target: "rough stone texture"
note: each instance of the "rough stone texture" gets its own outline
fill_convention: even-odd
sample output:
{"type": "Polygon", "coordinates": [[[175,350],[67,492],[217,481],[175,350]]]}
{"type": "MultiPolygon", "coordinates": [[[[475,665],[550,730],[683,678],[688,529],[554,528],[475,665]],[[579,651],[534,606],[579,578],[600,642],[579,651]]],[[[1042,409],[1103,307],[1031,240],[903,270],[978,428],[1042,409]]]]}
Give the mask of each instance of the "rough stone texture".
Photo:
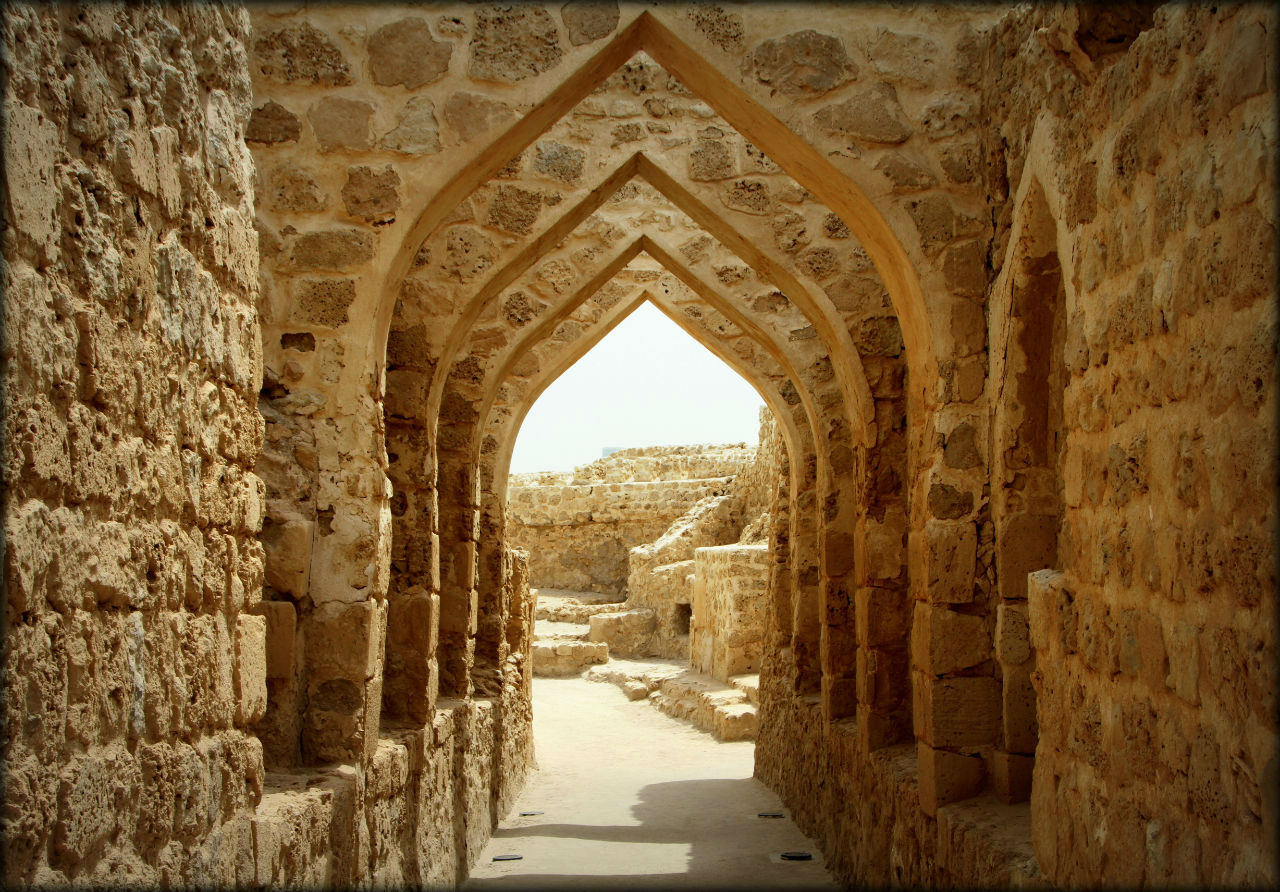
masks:
{"type": "Polygon", "coordinates": [[[430,98],[425,96],[414,96],[409,99],[397,115],[395,127],[382,138],[381,147],[410,155],[438,153],[442,147],[434,104],[430,98]]]}
{"type": "Polygon", "coordinates": [[[370,148],[372,139],[370,124],[374,108],[365,101],[326,96],[308,110],[308,118],[322,153],[341,149],[357,150],[370,148]]]}
{"type": "Polygon", "coordinates": [[[262,595],[263,551],[256,537],[264,510],[262,483],[253,471],[263,431],[256,405],[263,370],[257,311],[258,254],[252,237],[253,163],[241,137],[251,113],[248,65],[228,66],[201,46],[246,46],[248,15],[211,6],[83,8],[14,5],[5,10],[4,420],[3,453],[5,567],[3,884],[10,888],[38,884],[233,884],[263,787],[262,748],[252,730],[265,705],[265,644],[261,617],[251,615],[262,595]],[[70,104],[57,76],[69,58],[94,88],[70,104]],[[76,122],[110,107],[99,128],[76,122]],[[215,154],[223,166],[215,182],[204,159],[215,154]],[[82,138],[97,144],[93,152],[67,151],[82,138]],[[168,101],[142,103],[140,96],[157,97],[162,77],[168,101]]]}
{"type": "Polygon", "coordinates": [[[400,179],[394,168],[389,165],[376,171],[366,166],[359,166],[348,169],[346,182],[342,189],[341,194],[347,213],[375,225],[392,222],[400,205],[400,179]]]}
{"type": "Polygon", "coordinates": [[[690,630],[690,666],[727,683],[732,675],[758,673],[763,652],[767,599],[769,552],[768,543],[697,548],[695,552],[695,577],[690,630]]]}
{"type": "Polygon", "coordinates": [[[561,7],[561,14],[570,43],[575,46],[587,44],[607,36],[616,28],[619,18],[619,10],[616,2],[597,0],[571,0],[561,7]]]}
{"type": "Polygon", "coordinates": [[[811,30],[805,30],[762,42],[751,52],[750,61],[756,78],[784,95],[823,95],[858,75],[858,67],[849,58],[841,41],[836,37],[811,30]]]}
{"type": "Polygon", "coordinates": [[[349,66],[330,36],[307,22],[266,31],[254,41],[257,73],[271,79],[287,83],[308,82],[314,85],[341,86],[352,82],[349,66]]]}
{"type": "Polygon", "coordinates": [[[296,116],[279,103],[267,102],[262,107],[255,109],[245,132],[245,141],[263,143],[276,143],[296,141],[301,133],[301,123],[296,116]]]}
{"type": "Polygon", "coordinates": [[[413,90],[439,79],[448,71],[453,45],[447,42],[435,40],[425,19],[414,17],[401,20],[381,27],[370,36],[368,46],[370,74],[374,83],[383,86],[402,84],[405,88],[413,90]]]}
{"type": "Polygon", "coordinates": [[[902,143],[910,137],[912,128],[901,108],[895,91],[892,86],[882,83],[875,83],[868,87],[860,88],[846,100],[823,109],[814,115],[814,121],[819,127],[873,143],[902,143]]]}
{"type": "Polygon", "coordinates": [[[473,36],[469,44],[470,58],[467,74],[474,79],[513,83],[541,73],[557,65],[564,53],[558,42],[558,31],[549,11],[531,4],[516,6],[485,6],[477,9],[473,36]]]}

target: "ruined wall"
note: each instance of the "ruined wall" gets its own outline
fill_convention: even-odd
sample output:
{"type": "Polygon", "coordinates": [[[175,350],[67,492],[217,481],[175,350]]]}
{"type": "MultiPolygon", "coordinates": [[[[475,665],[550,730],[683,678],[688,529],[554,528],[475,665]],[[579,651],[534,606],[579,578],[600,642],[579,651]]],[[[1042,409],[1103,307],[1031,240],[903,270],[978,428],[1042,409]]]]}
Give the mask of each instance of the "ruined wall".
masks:
{"type": "Polygon", "coordinates": [[[781,446],[776,421],[767,407],[761,410],[759,441],[749,461],[742,462],[725,494],[701,499],[652,541],[630,549],[626,594],[628,605],[653,610],[654,628],[648,647],[659,656],[684,658],[690,654],[690,614],[695,596],[695,552],[698,548],[739,542],[761,542],[767,539],[768,509],[781,446]]]}
{"type": "Polygon", "coordinates": [[[704,498],[723,495],[731,485],[732,476],[752,458],[753,450],[741,446],[734,448],[696,446],[692,447],[653,447],[623,450],[579,468],[570,475],[527,475],[516,479],[508,491],[508,541],[529,552],[531,585],[535,587],[623,594],[627,588],[630,549],[655,539],[675,520],[704,498]],[[537,485],[519,485],[529,478],[541,481],[537,485]],[[549,482],[567,477],[573,482],[549,482]]]}
{"type": "Polygon", "coordinates": [[[695,552],[694,582],[689,639],[690,664],[695,670],[727,682],[730,676],[758,672],[761,664],[766,619],[769,552],[767,542],[748,545],[729,545],[697,548],[695,552]]]}
{"type": "Polygon", "coordinates": [[[4,14],[4,472],[5,588],[3,786],[4,885],[66,882],[229,885],[253,870],[253,814],[264,786],[262,746],[251,730],[266,708],[264,619],[254,613],[262,592],[263,552],[256,538],[263,511],[263,486],[252,471],[264,429],[256,406],[262,367],[256,310],[258,259],[253,223],[253,166],[241,138],[252,107],[243,51],[250,23],[243,8],[208,6],[8,5],[4,14]]]}

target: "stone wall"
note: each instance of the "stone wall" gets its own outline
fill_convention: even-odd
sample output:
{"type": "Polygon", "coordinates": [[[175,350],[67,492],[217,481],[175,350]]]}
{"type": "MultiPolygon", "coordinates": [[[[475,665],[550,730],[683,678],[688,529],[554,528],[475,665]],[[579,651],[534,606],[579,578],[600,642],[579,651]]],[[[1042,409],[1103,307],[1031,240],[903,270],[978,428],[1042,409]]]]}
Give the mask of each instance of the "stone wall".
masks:
{"type": "Polygon", "coordinates": [[[694,670],[707,674],[727,683],[730,676],[759,672],[762,660],[767,606],[770,557],[768,543],[696,548],[692,609],[689,638],[690,664],[694,670]]]}
{"type": "Polygon", "coordinates": [[[735,447],[651,447],[623,450],[576,469],[571,475],[531,474],[514,480],[508,491],[507,523],[509,542],[529,552],[532,587],[620,594],[627,592],[630,549],[655,539],[675,520],[703,499],[724,495],[737,471],[749,462],[755,451],[742,445],[735,447]]]}
{"type": "Polygon", "coordinates": [[[208,6],[9,5],[4,12],[4,403],[3,458],[5,568],[3,885],[93,883],[228,885],[253,869],[253,817],[265,784],[261,744],[252,729],[267,707],[265,625],[261,614],[263,485],[252,470],[264,433],[256,403],[263,369],[256,308],[258,265],[253,164],[241,138],[251,111],[249,77],[242,58],[250,22],[243,8],[208,6]]]}
{"type": "Polygon", "coordinates": [[[757,768],[820,838],[836,871],[868,883],[926,884],[1044,879],[1061,884],[1266,884],[1275,878],[1274,552],[1275,328],[1274,115],[1263,108],[1274,101],[1274,12],[1261,6],[1172,5],[1108,13],[1102,7],[1018,8],[982,36],[986,70],[982,138],[995,230],[986,303],[986,414],[941,416],[943,460],[963,486],[929,491],[930,504],[964,520],[931,521],[917,541],[913,569],[932,584],[917,590],[912,642],[915,747],[867,748],[854,729],[821,721],[817,709],[798,701],[766,657],[757,768]],[[973,484],[987,493],[964,513],[943,501],[973,484]]]}
{"type": "MultiPolygon", "coordinates": [[[[1057,558],[1028,590],[1039,733],[1031,796],[1036,855],[1046,876],[1067,884],[1266,884],[1276,877],[1275,524],[1276,456],[1275,11],[1267,6],[1170,5],[1155,10],[1128,46],[1090,44],[1089,34],[1118,26],[1091,9],[1041,21],[1015,16],[996,35],[992,61],[1000,81],[1025,85],[991,101],[1006,139],[1010,226],[1000,228],[1007,258],[992,290],[993,343],[1026,267],[1046,268],[1034,229],[1050,220],[1050,257],[1060,261],[1066,334],[1057,342],[1066,374],[1056,486],[1029,479],[1022,498],[1058,504],[1057,558]],[[1072,61],[1046,82],[1025,77],[1043,53],[1023,30],[1036,25],[1069,48],[1072,61]],[[1037,104],[1050,106],[1053,117],[1029,128],[1018,119],[1037,104]],[[1108,815],[1106,835],[1089,832],[1093,809],[1108,815]]],[[[1001,553],[1001,576],[1041,569],[1001,553]]],[[[1010,315],[1006,338],[1016,338],[1020,320],[1010,315]]]]}

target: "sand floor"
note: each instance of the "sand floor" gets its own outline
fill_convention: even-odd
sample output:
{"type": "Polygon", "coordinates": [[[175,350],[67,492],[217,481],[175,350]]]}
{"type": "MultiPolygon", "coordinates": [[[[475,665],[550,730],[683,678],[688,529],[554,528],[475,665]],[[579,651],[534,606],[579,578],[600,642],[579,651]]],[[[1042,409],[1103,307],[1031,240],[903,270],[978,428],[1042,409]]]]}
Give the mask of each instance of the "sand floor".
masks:
{"type": "Polygon", "coordinates": [[[511,813],[502,821],[474,868],[465,888],[684,888],[688,889],[837,888],[823,866],[820,851],[786,818],[761,818],[759,811],[785,812],[777,795],[752,778],[753,742],[722,743],[687,723],[666,716],[643,701],[629,702],[615,685],[571,679],[538,678],[534,682],[535,747],[539,766],[511,813]],[[812,862],[781,860],[781,852],[811,852],[812,862]],[[492,861],[498,855],[520,855],[522,860],[492,861]],[[543,813],[521,817],[522,810],[543,813]]]}

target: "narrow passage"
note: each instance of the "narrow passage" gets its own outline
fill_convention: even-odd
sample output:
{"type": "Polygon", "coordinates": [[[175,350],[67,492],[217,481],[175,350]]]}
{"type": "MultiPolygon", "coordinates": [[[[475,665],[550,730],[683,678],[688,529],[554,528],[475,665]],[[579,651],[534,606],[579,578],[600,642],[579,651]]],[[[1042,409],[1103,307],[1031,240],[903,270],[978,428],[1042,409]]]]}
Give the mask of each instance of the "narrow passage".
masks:
{"type": "Polygon", "coordinates": [[[689,724],[663,714],[644,701],[630,702],[615,685],[576,678],[534,680],[534,728],[538,768],[511,814],[499,826],[474,868],[466,888],[837,888],[824,867],[820,852],[788,818],[758,818],[758,812],[785,812],[777,796],[752,776],[754,744],[748,741],[722,743],[689,724]],[[811,852],[813,861],[782,861],[781,852],[811,852]],[[501,855],[521,855],[521,860],[493,861],[501,855]],[[521,817],[521,811],[542,813],[521,817]]]}

